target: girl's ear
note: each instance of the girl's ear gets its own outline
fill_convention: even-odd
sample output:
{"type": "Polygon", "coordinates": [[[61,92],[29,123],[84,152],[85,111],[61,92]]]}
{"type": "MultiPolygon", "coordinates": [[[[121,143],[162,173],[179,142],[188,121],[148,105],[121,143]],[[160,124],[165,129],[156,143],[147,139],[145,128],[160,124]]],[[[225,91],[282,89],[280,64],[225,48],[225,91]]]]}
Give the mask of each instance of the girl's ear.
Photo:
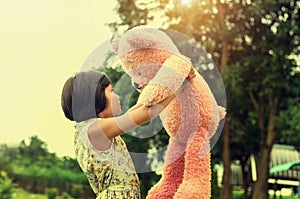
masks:
{"type": "Polygon", "coordinates": [[[113,49],[115,53],[117,53],[119,48],[120,41],[120,37],[114,37],[111,42],[112,46],[113,49]]]}

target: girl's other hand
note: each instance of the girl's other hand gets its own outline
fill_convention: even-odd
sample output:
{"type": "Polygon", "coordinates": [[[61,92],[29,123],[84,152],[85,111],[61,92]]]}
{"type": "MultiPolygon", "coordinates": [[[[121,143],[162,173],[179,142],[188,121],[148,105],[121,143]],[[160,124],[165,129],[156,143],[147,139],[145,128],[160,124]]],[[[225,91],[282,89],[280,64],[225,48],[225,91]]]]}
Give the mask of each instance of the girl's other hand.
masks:
{"type": "Polygon", "coordinates": [[[192,65],[189,73],[187,77],[187,80],[191,80],[196,77],[195,70],[193,66],[192,65]]]}

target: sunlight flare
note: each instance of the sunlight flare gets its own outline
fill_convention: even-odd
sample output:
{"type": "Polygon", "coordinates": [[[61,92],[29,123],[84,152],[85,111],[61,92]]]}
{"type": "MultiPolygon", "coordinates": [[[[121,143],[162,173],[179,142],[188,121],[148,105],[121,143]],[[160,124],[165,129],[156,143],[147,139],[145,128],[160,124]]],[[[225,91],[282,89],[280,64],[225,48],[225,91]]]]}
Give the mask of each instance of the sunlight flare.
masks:
{"type": "Polygon", "coordinates": [[[181,0],[181,2],[182,4],[190,6],[191,5],[193,0],[181,0]]]}

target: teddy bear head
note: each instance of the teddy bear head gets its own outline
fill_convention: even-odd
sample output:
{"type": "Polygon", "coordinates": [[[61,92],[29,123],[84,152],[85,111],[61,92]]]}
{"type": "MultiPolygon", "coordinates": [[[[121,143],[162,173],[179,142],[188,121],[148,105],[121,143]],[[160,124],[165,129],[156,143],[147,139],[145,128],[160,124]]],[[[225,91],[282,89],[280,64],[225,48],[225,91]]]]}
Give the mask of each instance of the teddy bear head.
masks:
{"type": "Polygon", "coordinates": [[[147,28],[142,26],[138,26],[129,30],[123,34],[118,37],[115,37],[112,41],[112,45],[113,49],[119,57],[122,63],[123,68],[131,77],[134,84],[136,88],[141,87],[149,82],[155,75],[165,61],[167,59],[172,55],[180,53],[176,46],[170,38],[166,33],[160,30],[153,28],[147,28]]]}

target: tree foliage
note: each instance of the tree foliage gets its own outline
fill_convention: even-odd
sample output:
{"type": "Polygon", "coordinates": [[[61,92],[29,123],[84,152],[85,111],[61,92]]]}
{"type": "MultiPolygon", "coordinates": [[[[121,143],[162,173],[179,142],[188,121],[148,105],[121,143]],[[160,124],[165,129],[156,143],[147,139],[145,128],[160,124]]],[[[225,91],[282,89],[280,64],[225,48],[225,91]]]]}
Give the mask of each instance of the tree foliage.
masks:
{"type": "MultiPolygon", "coordinates": [[[[37,193],[45,193],[47,187],[51,187],[57,189],[60,193],[65,192],[72,193],[72,187],[77,184],[81,184],[81,185],[89,188],[88,194],[94,196],[92,191],[89,187],[88,181],[85,175],[81,170],[76,160],[70,157],[65,156],[63,157],[58,157],[53,153],[48,153],[47,144],[37,136],[35,135],[29,138],[28,141],[23,140],[18,146],[13,146],[1,145],[0,150],[1,157],[0,166],[0,172],[5,171],[10,179],[19,187],[21,187],[29,191],[37,193]]],[[[8,185],[6,178],[2,178],[6,180],[3,186],[8,185]]]]}
{"type": "Polygon", "coordinates": [[[19,146],[19,151],[21,156],[27,157],[31,159],[32,160],[36,160],[37,158],[45,156],[49,154],[47,148],[47,144],[35,135],[36,136],[32,136],[29,138],[29,142],[28,144],[24,141],[26,140],[22,140],[19,146]]]}
{"type": "Polygon", "coordinates": [[[109,26],[113,32],[117,32],[120,28],[130,29],[131,28],[139,25],[143,25],[148,24],[146,23],[154,17],[149,17],[149,13],[148,9],[145,8],[145,3],[137,3],[137,1],[133,0],[118,0],[118,6],[116,7],[116,11],[119,16],[120,20],[120,21],[110,23],[109,26]]]}
{"type": "Polygon", "coordinates": [[[278,126],[280,135],[277,138],[277,142],[283,144],[294,145],[300,152],[300,144],[299,146],[300,140],[300,122],[299,124],[300,118],[300,101],[299,97],[295,97],[297,98],[288,99],[286,102],[288,108],[285,110],[280,112],[278,117],[276,121],[278,122],[278,126]]]}
{"type": "MultiPolygon", "coordinates": [[[[300,0],[264,0],[243,0],[231,1],[227,0],[219,1],[190,1],[190,4],[185,4],[178,0],[169,1],[165,0],[151,0],[146,8],[150,11],[162,10],[164,17],[164,26],[184,33],[194,38],[210,52],[223,75],[227,92],[228,114],[228,122],[231,135],[230,146],[242,150],[231,150],[231,158],[245,161],[251,153],[256,154],[257,165],[262,172],[258,179],[257,185],[253,198],[267,198],[267,189],[268,163],[270,151],[274,142],[281,142],[298,145],[299,139],[297,132],[299,128],[298,120],[299,114],[299,67],[294,58],[299,54],[300,46],[299,14],[300,0]],[[293,140],[290,135],[294,135],[293,140]]],[[[135,20],[142,20],[138,16],[135,20]]],[[[134,6],[140,6],[137,2],[134,6]]],[[[153,19],[148,18],[148,22],[153,19]]]]}
{"type": "Polygon", "coordinates": [[[5,171],[0,170],[0,199],[11,199],[12,197],[13,188],[13,184],[11,180],[12,179],[9,179],[5,171]]]}

